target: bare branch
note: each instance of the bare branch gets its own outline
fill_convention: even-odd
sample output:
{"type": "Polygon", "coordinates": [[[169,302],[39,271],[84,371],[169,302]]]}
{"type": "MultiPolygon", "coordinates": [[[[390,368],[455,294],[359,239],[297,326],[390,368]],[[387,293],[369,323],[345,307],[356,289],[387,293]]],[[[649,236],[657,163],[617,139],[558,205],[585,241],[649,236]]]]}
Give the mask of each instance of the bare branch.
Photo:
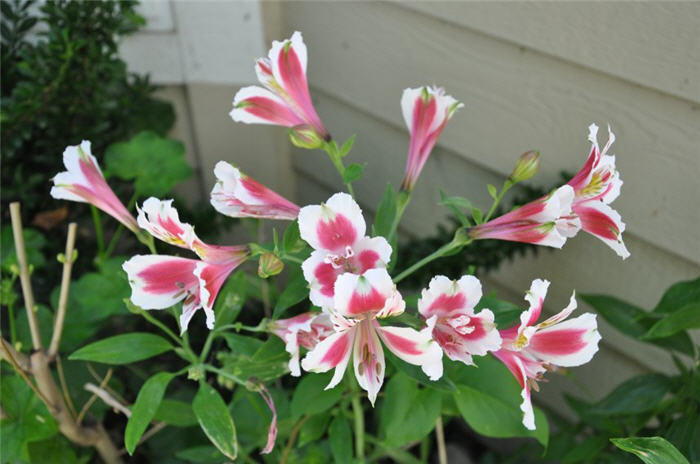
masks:
{"type": "Polygon", "coordinates": [[[35,303],[26,255],[22,226],[20,210],[20,205],[18,202],[10,203],[11,220],[16,253],[19,267],[21,285],[28,318],[33,346],[35,350],[42,350],[43,348],[37,319],[35,311],[35,303]]]}
{"type": "Polygon", "coordinates": [[[67,306],[73,260],[73,256],[77,227],[76,223],[70,223],[68,229],[68,234],[66,242],[65,257],[58,305],[51,342],[49,347],[48,356],[52,359],[58,352],[59,346],[62,334],[67,306]]]}
{"type": "MultiPolygon", "coordinates": [[[[78,415],[76,420],[79,425],[81,424],[84,417],[87,412],[98,396],[94,393],[86,402],[81,409],[80,413],[78,415]]],[[[100,381],[100,385],[99,388],[104,389],[107,385],[111,377],[113,372],[111,368],[110,368],[103,379],[100,379],[95,372],[96,379],[100,381]]],[[[90,364],[88,362],[88,366],[91,370],[90,364]]]]}
{"type": "Polygon", "coordinates": [[[108,405],[122,413],[128,417],[132,416],[131,415],[131,411],[108,393],[107,391],[91,383],[86,383],[84,389],[93,393],[108,405]]]}

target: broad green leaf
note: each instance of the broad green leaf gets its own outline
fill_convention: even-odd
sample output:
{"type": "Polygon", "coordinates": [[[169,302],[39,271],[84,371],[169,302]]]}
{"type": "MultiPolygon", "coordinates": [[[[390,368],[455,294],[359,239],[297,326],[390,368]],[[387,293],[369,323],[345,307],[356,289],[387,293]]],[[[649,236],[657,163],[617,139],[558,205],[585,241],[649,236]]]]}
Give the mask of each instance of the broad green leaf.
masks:
{"type": "Polygon", "coordinates": [[[312,416],[307,420],[304,423],[301,428],[299,433],[298,446],[303,446],[308,443],[315,441],[322,437],[326,433],[331,416],[329,411],[326,411],[312,416]]]}
{"type": "Polygon", "coordinates": [[[202,382],[192,404],[193,411],[198,420],[200,426],[210,440],[216,447],[220,451],[231,460],[235,460],[238,452],[238,445],[236,435],[235,427],[227,406],[217,391],[207,383],[202,382]]]}
{"type": "Polygon", "coordinates": [[[78,360],[98,362],[108,364],[127,364],[150,358],[173,349],[173,346],[166,340],[160,336],[148,333],[140,333],[136,332],[132,333],[119,335],[98,341],[83,347],[70,355],[69,360],[78,360]]]}
{"type": "MultiPolygon", "coordinates": [[[[36,268],[40,268],[44,266],[46,261],[42,251],[46,244],[46,239],[39,231],[29,228],[24,228],[23,233],[28,265],[36,268]]],[[[17,262],[13,235],[11,226],[8,224],[0,229],[0,260],[3,272],[10,272],[11,266],[18,266],[17,262]]]]}
{"type": "Polygon", "coordinates": [[[635,455],[641,459],[645,464],[688,464],[688,461],[676,448],[663,438],[659,437],[631,437],[629,438],[612,438],[611,442],[616,446],[622,450],[635,455]]]}
{"type": "Polygon", "coordinates": [[[257,350],[259,350],[263,343],[260,339],[254,338],[250,336],[227,332],[222,334],[221,334],[232,353],[235,355],[253,356],[257,350]]]}
{"type": "Polygon", "coordinates": [[[385,359],[395,367],[397,371],[401,372],[412,378],[425,386],[448,392],[455,390],[455,385],[447,375],[444,375],[436,381],[430,380],[426,374],[422,371],[421,367],[409,364],[395,356],[394,354],[387,350],[385,353],[385,359]]]}
{"type": "Polygon", "coordinates": [[[512,303],[498,299],[493,297],[485,296],[479,302],[476,307],[477,312],[483,309],[490,309],[494,314],[494,321],[500,330],[512,326],[519,321],[519,318],[523,311],[523,309],[512,303]]]}
{"type": "Polygon", "coordinates": [[[691,303],[697,303],[700,299],[700,277],[693,280],[680,282],[673,285],[666,291],[653,311],[655,313],[671,313],[680,309],[691,303]]]}
{"type": "Polygon", "coordinates": [[[287,309],[304,300],[308,297],[309,293],[308,285],[302,274],[298,273],[288,284],[279,297],[275,306],[273,313],[273,318],[276,319],[280,317],[287,309]]]}
{"type": "MultiPolygon", "coordinates": [[[[249,391],[243,388],[237,388],[231,406],[232,415],[236,424],[237,435],[240,442],[245,444],[246,449],[258,447],[262,448],[265,444],[272,414],[269,408],[259,393],[249,391]]],[[[289,417],[289,401],[288,396],[291,392],[287,390],[281,390],[269,386],[269,392],[273,398],[278,415],[278,440],[276,450],[280,448],[283,439],[291,430],[294,425],[289,417]]]]}
{"type": "Polygon", "coordinates": [[[197,419],[194,415],[191,404],[182,401],[167,399],[162,399],[153,417],[154,420],[161,421],[173,426],[182,427],[188,427],[197,424],[197,419]]]}
{"type": "Polygon", "coordinates": [[[663,339],[643,340],[643,335],[649,330],[656,320],[651,318],[652,314],[638,307],[611,296],[601,295],[581,295],[582,299],[591,306],[609,323],[624,334],[634,338],[693,356],[693,345],[687,333],[681,332],[663,339]]]}
{"type": "Polygon", "coordinates": [[[233,353],[220,356],[224,370],[230,372],[235,376],[245,381],[251,378],[255,378],[263,382],[271,381],[280,377],[289,372],[288,364],[289,360],[289,356],[285,349],[284,342],[277,337],[271,337],[257,349],[252,356],[237,353],[233,353]]]}
{"type": "Polygon", "coordinates": [[[592,406],[588,413],[599,415],[632,414],[644,412],[654,409],[661,401],[671,387],[671,383],[668,377],[658,374],[648,374],[635,377],[626,381],[619,385],[610,393],[604,398],[592,406]]]}
{"type": "Polygon", "coordinates": [[[383,440],[388,446],[398,447],[410,442],[420,440],[433,429],[441,411],[441,395],[439,391],[430,388],[418,389],[415,381],[403,374],[399,373],[393,376],[387,384],[385,392],[385,398],[381,405],[380,420],[380,430],[383,435],[383,440]]]}
{"type": "Polygon", "coordinates": [[[695,302],[687,305],[669,314],[665,317],[654,324],[642,338],[646,340],[667,337],[675,334],[680,331],[700,328],[700,302],[695,302]]]}
{"type": "MultiPolygon", "coordinates": [[[[69,464],[77,464],[80,462],[73,448],[73,446],[66,438],[59,434],[57,434],[52,437],[45,440],[29,443],[27,448],[29,454],[30,462],[35,463],[47,462],[47,457],[50,457],[50,461],[54,463],[69,464]]],[[[7,457],[3,453],[3,458],[7,457]]]]}
{"type": "Polygon", "coordinates": [[[220,291],[214,306],[214,311],[216,315],[215,328],[218,328],[233,323],[237,318],[246,300],[247,277],[243,271],[236,271],[226,282],[220,291]]]}
{"type": "Polygon", "coordinates": [[[347,419],[339,415],[334,418],[330,425],[329,432],[329,440],[334,462],[340,464],[349,464],[352,462],[353,454],[353,440],[350,425],[347,419]]]}
{"type": "Polygon", "coordinates": [[[304,241],[300,238],[300,232],[297,220],[294,220],[285,230],[282,241],[282,247],[284,252],[289,254],[293,254],[301,251],[306,246],[304,241]]]}
{"type": "Polygon", "coordinates": [[[381,201],[376,212],[375,219],[373,226],[373,235],[387,237],[389,234],[395,217],[397,213],[397,205],[396,194],[391,184],[388,183],[381,201]]]}
{"type": "Polygon", "coordinates": [[[131,415],[129,418],[125,431],[125,447],[131,456],[141,437],[153,418],[163,398],[166,388],[174,376],[173,374],[166,372],[160,372],[149,378],[143,385],[131,410],[131,415]]]}
{"type": "Polygon", "coordinates": [[[311,373],[304,375],[296,388],[293,395],[291,405],[291,413],[294,418],[298,418],[304,415],[311,415],[318,414],[329,409],[339,401],[343,393],[343,385],[337,385],[332,389],[324,390],[330,381],[332,376],[332,372],[320,374],[311,373]]]}
{"type": "Polygon", "coordinates": [[[191,176],[192,170],[185,160],[185,148],[181,142],[159,136],[152,132],[146,131],[138,134],[129,141],[117,143],[110,145],[105,152],[106,170],[108,175],[115,175],[121,179],[134,181],[134,189],[141,197],[152,196],[161,197],[167,194],[175,185],[191,176]]]}
{"type": "Polygon", "coordinates": [[[455,396],[457,406],[464,419],[475,431],[485,436],[501,438],[508,437],[525,437],[530,436],[536,438],[543,446],[547,446],[549,436],[547,418],[539,409],[535,409],[535,424],[537,428],[534,432],[527,430],[522,423],[522,413],[519,407],[507,403],[496,397],[468,386],[460,385],[455,396]]]}
{"type": "Polygon", "coordinates": [[[356,181],[361,178],[364,170],[365,166],[364,164],[352,163],[346,167],[343,173],[343,183],[351,183],[356,181]]]}
{"type": "Polygon", "coordinates": [[[682,452],[692,462],[697,462],[700,457],[700,416],[697,414],[691,414],[687,413],[674,420],[664,435],[666,439],[682,452]]]}

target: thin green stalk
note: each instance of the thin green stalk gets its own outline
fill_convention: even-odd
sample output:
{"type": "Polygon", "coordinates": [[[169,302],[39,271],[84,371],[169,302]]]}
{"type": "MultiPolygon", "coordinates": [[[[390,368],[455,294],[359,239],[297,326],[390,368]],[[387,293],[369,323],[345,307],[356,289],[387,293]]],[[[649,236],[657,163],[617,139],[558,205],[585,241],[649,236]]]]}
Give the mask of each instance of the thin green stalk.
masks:
{"type": "Polygon", "coordinates": [[[360,462],[364,461],[364,439],[365,435],[364,414],[359,395],[354,394],[358,392],[358,386],[353,376],[348,376],[348,382],[352,393],[351,402],[353,413],[354,421],[355,451],[356,457],[360,462]]]}
{"type": "Polygon", "coordinates": [[[267,332],[266,323],[267,325],[267,320],[263,319],[258,326],[249,326],[238,323],[230,324],[215,328],[213,332],[219,332],[231,329],[236,330],[237,333],[241,330],[244,330],[252,332],[267,332]]]}
{"type": "Polygon", "coordinates": [[[110,257],[113,252],[120,237],[124,229],[123,225],[119,224],[118,228],[117,228],[112,237],[103,255],[103,258],[106,259],[110,257]]]}
{"type": "Polygon", "coordinates": [[[458,250],[472,242],[472,239],[467,236],[464,229],[461,228],[457,230],[452,241],[444,245],[437,250],[417,262],[402,272],[393,279],[394,283],[397,283],[410,275],[417,270],[429,263],[456,250],[458,250]]]}
{"type": "Polygon", "coordinates": [[[408,191],[402,190],[398,192],[397,201],[397,210],[395,216],[393,220],[387,241],[391,244],[393,239],[396,234],[399,225],[405,210],[410,202],[412,192],[408,191]]]}
{"type": "Polygon", "coordinates": [[[159,328],[180,346],[183,346],[181,339],[174,334],[167,326],[157,319],[150,314],[145,310],[141,311],[141,315],[152,324],[159,328]]]}
{"type": "Polygon", "coordinates": [[[508,178],[504,183],[500,191],[491,207],[488,212],[483,221],[484,223],[489,221],[506,192],[514,185],[508,178]]]}
{"type": "Polygon", "coordinates": [[[204,362],[211,348],[213,342],[215,338],[216,330],[211,330],[213,331],[210,331],[206,339],[199,358],[202,363],[204,362]]]}
{"type": "Polygon", "coordinates": [[[241,385],[245,385],[247,383],[234,375],[222,370],[208,364],[204,364],[203,366],[205,370],[209,371],[228,379],[233,381],[241,385]]]}
{"type": "Polygon", "coordinates": [[[102,257],[104,250],[104,241],[102,225],[100,215],[98,209],[94,206],[90,205],[94,225],[98,250],[98,258],[102,257]]]}
{"type": "MultiPolygon", "coordinates": [[[[334,166],[342,179],[344,178],[345,168],[342,159],[339,155],[339,153],[335,150],[334,145],[330,143],[326,143],[323,148],[327,153],[334,166]]],[[[351,183],[345,183],[348,192],[354,199],[355,197],[354,190],[351,183]]]]}

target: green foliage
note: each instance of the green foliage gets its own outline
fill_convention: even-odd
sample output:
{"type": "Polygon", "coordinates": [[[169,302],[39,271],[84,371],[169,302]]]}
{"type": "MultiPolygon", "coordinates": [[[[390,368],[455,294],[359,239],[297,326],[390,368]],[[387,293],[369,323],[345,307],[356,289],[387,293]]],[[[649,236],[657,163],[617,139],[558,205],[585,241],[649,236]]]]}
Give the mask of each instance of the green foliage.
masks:
{"type": "MultiPolygon", "coordinates": [[[[36,269],[43,267],[46,262],[43,252],[47,242],[45,238],[38,230],[27,228],[22,231],[27,252],[27,259],[28,265],[36,269]]],[[[0,229],[0,258],[2,270],[4,272],[10,273],[13,267],[18,267],[15,249],[14,239],[11,226],[7,224],[0,229]]]]}
{"type": "Polygon", "coordinates": [[[295,390],[292,398],[291,407],[291,412],[293,417],[298,418],[304,415],[313,415],[318,414],[327,410],[336,404],[340,399],[343,393],[343,388],[339,385],[331,389],[325,389],[332,377],[332,373],[318,374],[310,373],[302,378],[295,390]]]}
{"type": "Polygon", "coordinates": [[[352,435],[349,423],[349,421],[343,417],[337,416],[331,422],[329,430],[329,438],[331,450],[333,456],[334,462],[341,464],[347,464],[351,463],[353,454],[352,449],[352,435]]]}
{"type": "Polygon", "coordinates": [[[185,159],[185,148],[181,142],[162,137],[153,132],[146,131],[138,134],[129,141],[116,143],[109,146],[105,154],[106,168],[106,173],[127,181],[133,181],[134,190],[139,196],[146,197],[150,196],[163,197],[177,184],[190,176],[192,171],[185,159]]]}
{"type": "Polygon", "coordinates": [[[220,395],[215,389],[206,383],[201,383],[192,405],[193,410],[201,428],[209,439],[216,447],[222,453],[231,460],[235,460],[238,453],[238,445],[234,423],[227,407],[220,395]]]}
{"type": "Polygon", "coordinates": [[[116,365],[127,364],[147,359],[158,355],[173,349],[172,345],[162,337],[154,334],[133,332],[133,333],[118,335],[103,339],[83,347],[70,355],[69,360],[79,360],[97,362],[116,365]]]}
{"type": "Polygon", "coordinates": [[[162,372],[156,374],[148,379],[143,385],[131,410],[131,415],[126,426],[124,438],[125,446],[131,456],[145,430],[155,415],[159,407],[165,393],[166,388],[175,375],[167,372],[162,372]]]}
{"type": "MultiPolygon", "coordinates": [[[[256,379],[263,382],[267,382],[278,378],[289,372],[288,363],[289,357],[284,348],[284,344],[278,337],[271,337],[266,342],[262,343],[252,355],[242,352],[233,351],[219,353],[218,357],[223,366],[223,370],[229,373],[245,382],[252,378],[256,379]]],[[[228,340],[235,340],[237,339],[229,336],[228,340]]],[[[244,337],[238,337],[239,340],[244,337]]]]}
{"type": "Polygon", "coordinates": [[[688,460],[671,444],[661,437],[651,437],[647,438],[625,438],[611,439],[614,445],[623,450],[632,453],[640,458],[645,464],[688,464],[688,460]]]}
{"type": "Polygon", "coordinates": [[[171,104],[151,97],[155,89],[147,77],[130,73],[118,54],[119,41],[145,23],[134,11],[135,1],[82,2],[65,0],[43,2],[39,8],[30,8],[31,1],[2,1],[2,135],[0,143],[3,159],[2,180],[3,189],[2,210],[7,211],[7,202],[21,199],[25,216],[32,217],[38,212],[56,207],[46,190],[50,177],[62,170],[62,150],[69,145],[74,145],[85,139],[93,141],[93,152],[99,155],[111,144],[147,128],[164,136],[175,121],[171,104]],[[29,37],[31,30],[37,30],[38,40],[29,37]]]}
{"type": "Polygon", "coordinates": [[[291,280],[280,295],[274,308],[273,314],[273,318],[278,318],[283,315],[287,309],[308,298],[309,292],[309,287],[302,273],[299,272],[291,278],[291,280]]]}

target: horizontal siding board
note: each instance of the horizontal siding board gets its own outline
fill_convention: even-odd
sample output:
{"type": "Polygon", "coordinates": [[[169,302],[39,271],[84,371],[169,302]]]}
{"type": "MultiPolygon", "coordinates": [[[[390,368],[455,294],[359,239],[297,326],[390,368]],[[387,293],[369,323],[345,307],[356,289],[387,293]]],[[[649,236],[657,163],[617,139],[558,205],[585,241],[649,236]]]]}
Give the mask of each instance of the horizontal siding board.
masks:
{"type": "Polygon", "coordinates": [[[338,4],[292,3],[286,5],[285,16],[289,30],[303,30],[309,49],[309,78],[312,85],[398,127],[404,126],[398,102],[403,86],[437,82],[466,103],[466,107],[456,115],[439,142],[463,157],[504,175],[511,171],[516,155],[530,148],[541,149],[544,159],[541,175],[542,183],[554,182],[561,170],[575,171],[581,166],[588,152],[587,127],[591,121],[612,122],[618,137],[614,151],[625,183],[622,195],[615,204],[632,231],[645,240],[700,264],[697,230],[700,225],[700,208],[689,208],[689,200],[700,198],[700,131],[700,109],[693,105],[538,53],[523,51],[517,47],[425,16],[391,4],[370,3],[338,4]]]}
{"type": "MultiPolygon", "coordinates": [[[[553,282],[548,300],[553,311],[565,305],[571,292],[613,294],[648,309],[654,306],[665,288],[679,280],[692,278],[700,273],[700,267],[666,252],[649,243],[630,235],[628,241],[634,254],[624,262],[597,239],[583,233],[568,242],[562,251],[543,250],[537,257],[518,258],[502,265],[500,270],[490,275],[491,280],[510,290],[520,300],[534,278],[548,278],[553,282]]],[[[326,125],[333,128],[340,141],[355,132],[359,135],[347,162],[367,163],[365,175],[355,186],[358,199],[369,216],[379,202],[385,182],[399,183],[402,176],[407,138],[402,131],[318,91],[315,95],[316,108],[325,116],[326,125]]],[[[436,224],[445,219],[445,209],[437,205],[439,187],[451,193],[467,196],[477,205],[488,206],[490,202],[484,185],[489,182],[497,184],[502,177],[439,147],[427,163],[416,188],[402,225],[403,231],[416,235],[434,234],[436,224]]],[[[316,203],[327,199],[334,189],[340,189],[340,179],[323,153],[295,150],[292,157],[295,168],[305,177],[299,183],[301,204],[316,203]]],[[[627,339],[601,321],[601,330],[607,342],[621,352],[647,366],[672,366],[667,355],[659,349],[627,339]]]]}
{"type": "Polygon", "coordinates": [[[417,2],[400,2],[401,6],[463,26],[606,73],[695,102],[700,102],[700,2],[467,2],[421,1],[417,2]]]}

